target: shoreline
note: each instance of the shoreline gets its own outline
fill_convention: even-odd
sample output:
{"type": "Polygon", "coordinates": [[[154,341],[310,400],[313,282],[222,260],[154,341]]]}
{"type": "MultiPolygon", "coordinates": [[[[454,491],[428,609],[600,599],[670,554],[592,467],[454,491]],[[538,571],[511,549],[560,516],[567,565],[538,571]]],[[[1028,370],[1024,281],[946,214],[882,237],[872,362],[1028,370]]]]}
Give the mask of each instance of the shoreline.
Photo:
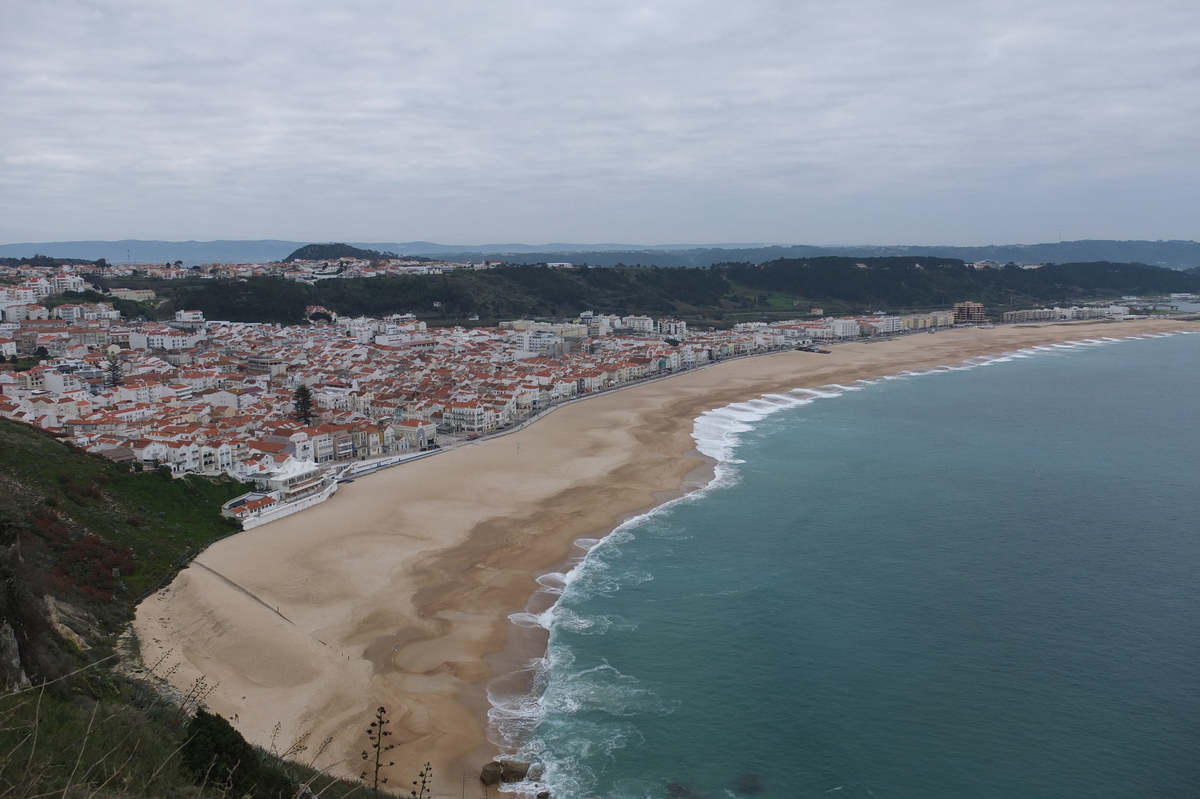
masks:
{"type": "Polygon", "coordinates": [[[552,611],[561,597],[561,591],[548,590],[542,579],[551,576],[565,578],[582,565],[590,552],[627,524],[637,522],[676,501],[712,488],[719,475],[720,461],[694,449],[681,457],[694,458],[698,465],[686,474],[678,489],[656,493],[654,503],[616,517],[609,526],[577,538],[570,542],[572,550],[559,562],[549,567],[530,572],[538,585],[522,608],[514,609],[508,614],[507,637],[504,648],[496,652],[485,654],[482,659],[491,669],[492,678],[483,686],[485,703],[475,705],[487,722],[487,733],[498,754],[512,756],[520,742],[504,740],[504,730],[498,728],[498,719],[506,713],[495,700],[521,701],[530,695],[537,675],[537,661],[545,656],[549,642],[549,629],[538,624],[521,624],[511,620],[518,615],[538,616],[552,611]]]}
{"type": "Polygon", "coordinates": [[[405,469],[386,469],[357,479],[320,506],[215,543],[165,589],[139,605],[135,625],[147,663],[169,648],[180,665],[171,682],[186,688],[199,676],[219,685],[208,702],[215,712],[241,718],[236,726],[254,743],[267,744],[276,721],[282,725],[281,746],[305,731],[315,743],[331,735],[336,740],[317,765],[356,775],[368,717],[377,706],[387,706],[397,740],[393,781],[411,779],[426,760],[433,761],[437,796],[459,795],[460,775],[476,787],[479,767],[498,752],[487,738],[488,683],[526,667],[537,637],[517,636],[508,615],[527,610],[541,587],[535,579],[581,559],[575,541],[604,536],[618,525],[680,495],[710,459],[700,457],[690,433],[700,413],[767,393],[875,378],[1038,345],[1090,338],[1126,337],[1200,327],[1178,319],[1126,322],[1091,322],[945,331],[936,334],[841,345],[828,355],[788,351],[737,360],[565,404],[518,431],[472,443],[405,469]],[[230,580],[267,606],[229,587],[230,580]]]}

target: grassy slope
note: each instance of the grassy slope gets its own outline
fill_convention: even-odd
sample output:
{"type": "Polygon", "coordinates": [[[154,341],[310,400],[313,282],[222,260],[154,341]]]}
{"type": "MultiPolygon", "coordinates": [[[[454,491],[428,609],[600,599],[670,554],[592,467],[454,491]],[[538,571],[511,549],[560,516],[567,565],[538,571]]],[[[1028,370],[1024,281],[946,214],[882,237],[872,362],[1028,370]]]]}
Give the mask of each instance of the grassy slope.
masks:
{"type": "Polygon", "coordinates": [[[162,583],[192,552],[236,530],[235,524],[218,516],[219,504],[246,491],[246,486],[229,479],[213,480],[197,477],[174,480],[154,472],[137,473],[128,467],[77,450],[33,428],[0,419],[0,489],[7,498],[0,519],[18,535],[24,559],[36,563],[48,577],[47,588],[55,597],[78,604],[106,620],[100,638],[113,634],[128,617],[133,601],[162,583]]]}
{"type": "MultiPolygon", "coordinates": [[[[125,628],[137,599],[161,585],[206,544],[235,531],[235,525],[217,515],[220,503],[247,490],[239,482],[191,477],[175,481],[156,472],[141,473],[74,449],[40,431],[0,419],[0,568],[0,629],[11,631],[18,645],[21,668],[37,687],[0,695],[0,797],[67,796],[225,796],[217,781],[188,771],[179,762],[179,750],[190,737],[188,717],[142,682],[132,681],[112,671],[117,635],[125,628]],[[74,635],[60,635],[48,611],[47,599],[52,600],[58,620],[74,635]]],[[[365,795],[362,788],[320,776],[313,791],[329,785],[323,796],[365,795]]],[[[264,773],[286,769],[293,784],[307,780],[314,773],[267,756],[264,773]]],[[[193,708],[202,702],[204,689],[199,685],[190,700],[193,708]]],[[[16,676],[11,663],[0,665],[9,680],[16,676]]]]}
{"type": "MultiPolygon", "coordinates": [[[[308,765],[321,748],[319,743],[277,741],[271,751],[250,750],[238,735],[233,746],[240,756],[239,765],[257,759],[252,787],[231,794],[228,776],[213,769],[188,769],[185,751],[197,733],[187,716],[137,684],[123,684],[98,701],[81,693],[58,690],[58,685],[0,696],[0,795],[8,799],[30,799],[52,795],[71,798],[122,799],[196,799],[241,797],[292,799],[300,794],[300,785],[308,785],[313,794],[330,799],[367,798],[371,792],[362,783],[319,772],[308,765]]],[[[358,774],[342,775],[353,780],[358,774]]]]}

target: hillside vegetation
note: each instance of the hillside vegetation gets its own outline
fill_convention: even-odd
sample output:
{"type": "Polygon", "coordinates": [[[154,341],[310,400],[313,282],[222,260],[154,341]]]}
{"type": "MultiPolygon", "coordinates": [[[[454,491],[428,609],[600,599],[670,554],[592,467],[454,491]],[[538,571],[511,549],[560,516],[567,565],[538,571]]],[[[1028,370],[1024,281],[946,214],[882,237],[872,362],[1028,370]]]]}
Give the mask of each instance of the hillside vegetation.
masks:
{"type": "Polygon", "coordinates": [[[823,257],[798,260],[778,260],[758,266],[733,264],[722,270],[731,281],[748,289],[847,302],[884,310],[918,306],[946,306],[966,299],[992,306],[1064,304],[1100,298],[1200,290],[1200,281],[1184,272],[1141,264],[1087,263],[1053,264],[1027,270],[1012,266],[996,269],[975,269],[955,259],[896,257],[853,259],[823,257]]]}
{"type": "Polygon", "coordinates": [[[1062,304],[1134,294],[1200,292],[1200,275],[1140,264],[1088,263],[1049,265],[1039,269],[974,269],[955,259],[920,256],[860,258],[825,257],[782,259],[760,264],[722,264],[710,269],[675,269],[647,267],[553,269],[543,266],[508,266],[486,270],[460,270],[442,275],[323,280],[313,285],[265,277],[239,281],[153,281],[153,289],[171,300],[155,309],[161,316],[179,308],[202,310],[209,319],[295,324],[302,320],[306,305],[322,305],[341,314],[378,316],[409,311],[429,320],[462,320],[477,314],[482,320],[573,316],[586,309],[601,313],[673,316],[700,321],[735,320],[749,314],[787,316],[817,304],[829,312],[900,311],[950,307],[952,303],[971,299],[995,308],[1062,304]]]}
{"type": "Polygon", "coordinates": [[[6,499],[0,508],[0,552],[7,552],[0,565],[7,590],[0,605],[0,623],[13,630],[24,674],[34,681],[53,680],[97,657],[111,653],[115,638],[130,617],[135,600],[163,583],[189,556],[212,541],[236,530],[236,524],[219,516],[219,504],[248,490],[233,479],[214,480],[192,476],[178,480],[156,471],[141,472],[74,449],[37,429],[0,419],[0,491],[6,499]],[[84,650],[43,623],[39,610],[47,597],[70,612],[64,623],[88,648],[84,650]]]}
{"type": "MultiPolygon", "coordinates": [[[[366,795],[362,786],[339,782],[264,752],[254,751],[224,719],[201,712],[208,687],[199,683],[186,695],[169,702],[153,689],[154,673],[135,680],[117,670],[119,639],[139,598],[161,586],[204,545],[236,531],[238,524],[219,516],[219,504],[247,490],[240,482],[192,477],[177,480],[157,471],[140,472],[73,449],[41,431],[0,418],[0,630],[0,797],[214,797],[294,797],[300,784],[314,779],[313,790],[328,788],[324,796],[366,795]]],[[[305,742],[280,743],[274,754],[303,759],[305,742]]],[[[160,681],[173,664],[163,661],[152,668],[160,681]]]]}

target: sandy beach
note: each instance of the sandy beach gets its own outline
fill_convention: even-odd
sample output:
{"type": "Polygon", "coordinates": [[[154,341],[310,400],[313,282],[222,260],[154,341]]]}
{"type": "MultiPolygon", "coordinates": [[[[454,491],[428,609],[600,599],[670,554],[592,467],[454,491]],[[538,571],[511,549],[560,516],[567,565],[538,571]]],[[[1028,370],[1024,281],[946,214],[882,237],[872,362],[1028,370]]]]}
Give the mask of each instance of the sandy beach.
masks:
{"type": "Polygon", "coordinates": [[[368,724],[376,707],[386,706],[394,734],[390,785],[407,786],[427,760],[434,766],[435,796],[479,796],[478,769],[499,752],[487,733],[487,684],[523,665],[542,643],[533,634],[516,628],[507,617],[526,608],[540,576],[582,553],[574,541],[603,534],[627,517],[702,483],[709,465],[691,440],[693,418],[708,410],[776,391],[847,383],[916,368],[955,364],[966,358],[1065,341],[1200,329],[1200,322],[1146,321],[1054,323],[958,330],[839,345],[829,354],[786,352],[730,362],[565,405],[519,432],[479,442],[356,480],[320,506],[221,541],[202,553],[169,587],[139,605],[135,624],[144,662],[179,664],[170,681],[185,690],[201,677],[216,687],[207,704],[232,720],[250,741],[267,746],[278,723],[277,747],[284,750],[298,734],[310,733],[306,762],[326,737],[333,741],[315,763],[339,775],[357,777],[368,724]]]}

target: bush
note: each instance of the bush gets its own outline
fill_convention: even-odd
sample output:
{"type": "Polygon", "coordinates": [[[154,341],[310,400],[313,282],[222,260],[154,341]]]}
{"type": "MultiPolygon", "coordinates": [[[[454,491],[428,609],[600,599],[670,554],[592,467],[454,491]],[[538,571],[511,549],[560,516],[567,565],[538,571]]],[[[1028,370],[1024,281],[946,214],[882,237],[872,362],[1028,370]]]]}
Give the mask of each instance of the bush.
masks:
{"type": "Polygon", "coordinates": [[[228,787],[233,796],[251,796],[255,799],[290,799],[296,788],[283,773],[263,763],[262,758],[223,717],[199,709],[187,728],[188,740],[181,752],[181,758],[186,768],[203,784],[228,787]]]}

